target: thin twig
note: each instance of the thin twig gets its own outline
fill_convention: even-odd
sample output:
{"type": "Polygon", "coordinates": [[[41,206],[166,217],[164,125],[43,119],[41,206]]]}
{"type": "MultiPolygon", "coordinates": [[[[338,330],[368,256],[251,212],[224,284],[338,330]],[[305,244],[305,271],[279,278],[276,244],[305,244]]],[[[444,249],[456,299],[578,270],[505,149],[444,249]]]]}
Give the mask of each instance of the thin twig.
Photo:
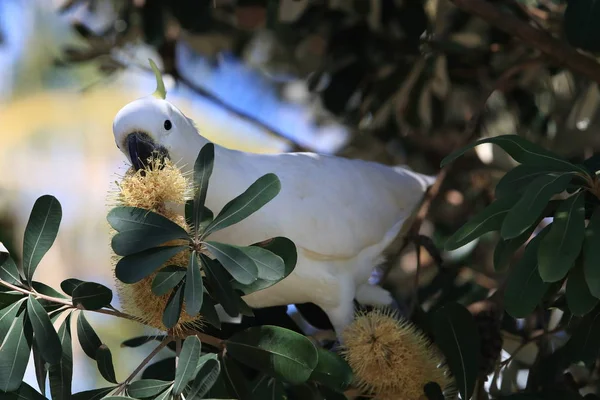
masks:
{"type": "Polygon", "coordinates": [[[416,307],[418,303],[418,299],[419,279],[421,268],[421,244],[417,241],[415,241],[416,253],[416,268],[414,280],[414,284],[411,302],[409,312],[409,316],[412,316],[416,307]]]}
{"type": "Polygon", "coordinates": [[[523,70],[541,65],[546,59],[546,57],[542,56],[529,59],[515,65],[504,71],[489,90],[485,92],[476,110],[476,112],[469,120],[466,130],[466,136],[469,138],[473,137],[474,133],[483,114],[488,100],[496,90],[505,90],[506,87],[511,78],[523,70]]]}
{"type": "Polygon", "coordinates": [[[477,16],[499,29],[509,34],[518,38],[527,45],[542,52],[552,58],[555,62],[583,75],[596,82],[600,83],[600,65],[594,59],[579,52],[574,48],[565,43],[558,40],[545,31],[537,29],[528,23],[523,21],[515,16],[501,10],[490,2],[485,0],[451,0],[456,6],[464,11],[477,16]]]}
{"type": "Polygon", "coordinates": [[[158,353],[172,341],[174,337],[168,336],[149,354],[131,374],[120,384],[114,395],[118,395],[124,391],[126,387],[141,371],[158,353]]]}
{"type": "Polygon", "coordinates": [[[502,368],[503,367],[509,364],[521,350],[522,350],[529,344],[540,339],[546,335],[551,335],[563,331],[564,327],[559,326],[549,331],[543,331],[532,336],[520,344],[513,352],[510,356],[499,364],[502,368]]]}

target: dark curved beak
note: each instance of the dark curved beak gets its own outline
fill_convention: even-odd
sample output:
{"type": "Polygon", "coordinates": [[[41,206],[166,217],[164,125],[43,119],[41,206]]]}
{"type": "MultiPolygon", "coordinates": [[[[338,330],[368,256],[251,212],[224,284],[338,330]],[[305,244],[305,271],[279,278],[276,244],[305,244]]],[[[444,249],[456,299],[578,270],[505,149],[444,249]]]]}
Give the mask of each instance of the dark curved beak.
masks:
{"type": "Polygon", "coordinates": [[[145,167],[147,165],[149,157],[160,157],[161,160],[168,156],[166,149],[155,144],[153,140],[144,132],[133,132],[127,136],[126,141],[127,150],[131,161],[136,171],[145,167]]]}

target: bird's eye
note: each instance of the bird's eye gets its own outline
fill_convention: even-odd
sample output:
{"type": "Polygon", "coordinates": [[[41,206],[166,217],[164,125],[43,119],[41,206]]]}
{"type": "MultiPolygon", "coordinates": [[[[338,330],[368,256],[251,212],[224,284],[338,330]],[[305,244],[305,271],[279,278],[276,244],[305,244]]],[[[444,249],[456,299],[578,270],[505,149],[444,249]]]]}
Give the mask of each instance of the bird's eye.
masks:
{"type": "Polygon", "coordinates": [[[167,130],[170,130],[172,128],[172,124],[170,120],[165,120],[164,124],[164,128],[167,130]]]}

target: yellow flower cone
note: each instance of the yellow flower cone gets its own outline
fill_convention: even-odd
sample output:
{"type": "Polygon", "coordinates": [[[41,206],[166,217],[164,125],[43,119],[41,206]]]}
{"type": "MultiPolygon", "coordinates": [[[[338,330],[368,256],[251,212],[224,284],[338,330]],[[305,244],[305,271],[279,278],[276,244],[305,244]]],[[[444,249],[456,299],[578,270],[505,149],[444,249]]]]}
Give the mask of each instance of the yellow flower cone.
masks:
{"type": "Polygon", "coordinates": [[[380,400],[417,400],[426,399],[423,388],[428,382],[436,382],[446,394],[455,392],[453,381],[447,368],[443,365],[444,361],[443,357],[436,347],[410,322],[397,318],[394,313],[379,309],[358,315],[342,334],[343,344],[343,354],[353,371],[359,387],[366,392],[370,393],[380,400]]]}
{"type": "MultiPolygon", "coordinates": [[[[117,206],[129,206],[142,208],[163,215],[187,230],[189,230],[184,217],[169,210],[168,205],[184,205],[190,194],[190,182],[170,160],[149,159],[146,168],[135,171],[131,167],[117,184],[115,192],[111,194],[111,203],[117,206]]],[[[152,291],[152,282],[156,274],[154,273],[139,282],[132,284],[126,284],[115,278],[116,286],[124,311],[139,318],[146,325],[165,331],[167,330],[162,321],[163,312],[171,293],[160,296],[155,295],[152,291]]],[[[178,324],[172,328],[174,333],[183,331],[189,328],[199,328],[202,324],[201,316],[191,317],[186,313],[184,303],[178,324]]],[[[163,266],[174,265],[187,268],[190,255],[190,251],[183,251],[166,262],[163,266]]],[[[113,274],[116,265],[121,257],[114,254],[113,259],[113,274]]],[[[164,244],[165,246],[178,244],[173,241],[164,244]]]]}

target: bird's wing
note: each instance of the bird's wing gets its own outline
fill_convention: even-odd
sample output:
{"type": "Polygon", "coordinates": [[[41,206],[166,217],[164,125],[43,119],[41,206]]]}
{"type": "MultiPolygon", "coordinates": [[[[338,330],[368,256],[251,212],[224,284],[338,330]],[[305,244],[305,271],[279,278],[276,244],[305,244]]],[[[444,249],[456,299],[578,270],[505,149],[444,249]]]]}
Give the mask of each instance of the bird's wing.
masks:
{"type": "Polygon", "coordinates": [[[333,259],[352,258],[364,249],[382,242],[391,231],[404,223],[413,213],[421,201],[427,188],[432,182],[432,178],[400,167],[388,167],[377,163],[304,153],[290,153],[275,155],[259,155],[244,163],[245,173],[253,175],[252,180],[265,173],[274,172],[279,177],[282,187],[280,194],[257,214],[248,218],[248,226],[259,221],[265,230],[265,235],[284,235],[294,241],[296,245],[318,257],[333,259]]]}

